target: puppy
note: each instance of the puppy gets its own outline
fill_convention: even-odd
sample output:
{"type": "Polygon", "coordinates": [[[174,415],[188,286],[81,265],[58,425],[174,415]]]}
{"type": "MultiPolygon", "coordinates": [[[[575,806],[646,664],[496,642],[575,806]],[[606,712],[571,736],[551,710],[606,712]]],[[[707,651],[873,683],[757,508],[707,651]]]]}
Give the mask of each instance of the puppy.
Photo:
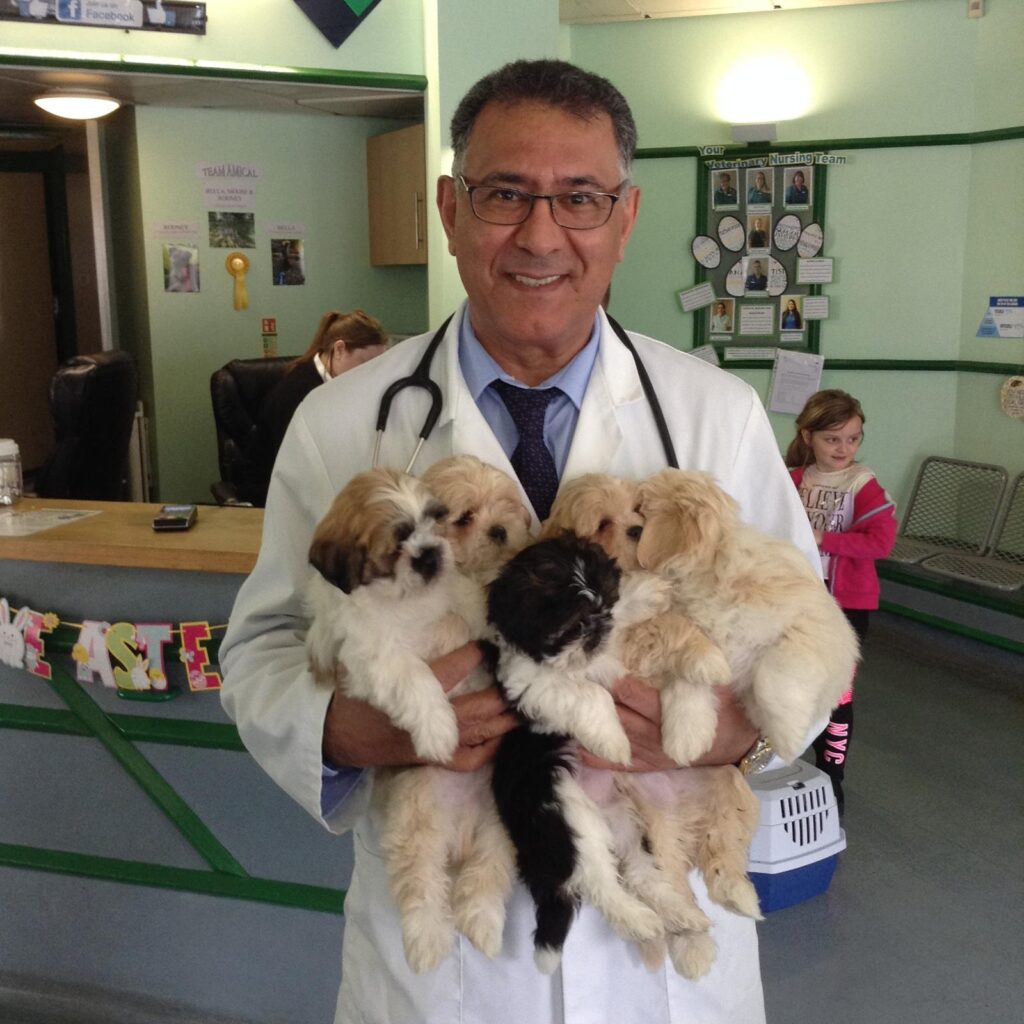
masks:
{"type": "MultiPolygon", "coordinates": [[[[624,846],[649,849],[673,896],[652,906],[672,909],[672,915],[663,914],[671,959],[678,972],[694,980],[707,973],[717,951],[709,933],[710,921],[698,905],[687,880],[691,867],[702,869],[711,898],[737,912],[760,919],[757,895],[746,873],[749,845],[758,820],[758,803],[739,771],[732,765],[640,774],[614,773],[614,789],[619,801],[600,803],[605,813],[614,815],[620,832],[632,827],[640,833],[624,846]],[[624,816],[620,802],[633,812],[624,816]]],[[[636,552],[644,527],[637,484],[602,474],[589,474],[563,484],[542,533],[552,535],[569,530],[598,544],[623,570],[627,579],[643,575],[636,552]]],[[[671,704],[670,692],[680,684],[677,674],[680,666],[718,652],[691,620],[671,609],[618,632],[616,650],[626,669],[661,688],[663,704],[671,704]]],[[[642,956],[652,969],[664,960],[666,942],[655,940],[641,944],[642,956]]],[[[727,664],[719,653],[716,673],[708,683],[727,682],[727,664]]],[[[588,792],[590,776],[585,768],[581,779],[588,792]]],[[[627,860],[623,871],[628,878],[630,865],[627,860]]],[[[674,744],[663,739],[666,750],[674,744]]]]}
{"type": "MultiPolygon", "coordinates": [[[[741,523],[736,502],[717,486],[709,474],[671,469],[660,472],[639,485],[640,509],[646,523],[636,551],[641,566],[665,577],[671,583],[674,606],[697,625],[726,657],[732,682],[750,718],[786,761],[800,754],[812,725],[825,717],[849,685],[858,657],[858,640],[842,612],[796,547],[741,523]]],[[[673,713],[690,725],[688,747],[695,757],[712,743],[716,716],[715,702],[700,665],[681,666],[690,685],[678,688],[673,713]]]]}
{"type": "Polygon", "coordinates": [[[308,558],[317,572],[310,580],[307,600],[313,619],[305,642],[315,676],[333,687],[339,662],[346,668],[343,686],[348,695],[369,702],[410,735],[417,754],[427,760],[444,762],[452,756],[459,740],[455,714],[427,662],[464,644],[482,623],[469,623],[465,616],[473,616],[473,602],[454,568],[451,548],[438,528],[448,511],[417,478],[389,469],[374,469],[355,476],[337,496],[315,531],[308,558]]]}
{"type": "MultiPolygon", "coordinates": [[[[394,470],[380,469],[358,475],[342,490],[315,531],[309,559],[318,572],[310,581],[309,598],[313,616],[306,643],[316,678],[382,710],[392,722],[409,733],[417,754],[427,760],[447,761],[458,744],[457,716],[427,662],[480,635],[485,626],[479,589],[456,571],[451,550],[440,530],[448,511],[420,480],[394,470]]],[[[489,867],[509,844],[487,798],[487,779],[427,766],[375,770],[372,805],[380,820],[381,847],[388,869],[392,894],[401,915],[404,947],[409,965],[419,973],[433,968],[449,953],[455,934],[448,865],[460,866],[473,855],[489,867]]],[[[499,950],[508,884],[492,871],[484,879],[499,887],[497,895],[471,902],[460,923],[469,938],[491,957],[499,950]]],[[[482,672],[462,682],[451,695],[488,685],[482,672]]],[[[511,853],[502,854],[510,876],[511,853]]],[[[480,875],[467,864],[469,880],[480,875]]]]}
{"type": "MultiPolygon", "coordinates": [[[[395,869],[392,874],[404,892],[398,904],[409,907],[408,916],[424,917],[424,907],[435,907],[435,927],[420,925],[406,943],[408,959],[420,971],[435,966],[450,947],[450,936],[441,936],[440,908],[447,906],[456,928],[486,955],[493,957],[500,951],[506,903],[515,876],[514,850],[496,811],[491,784],[491,765],[472,773],[454,773],[428,766],[403,771],[394,784],[403,791],[400,816],[393,816],[395,827],[388,830],[383,844],[395,869]]],[[[486,587],[504,563],[529,541],[530,514],[521,501],[517,484],[506,474],[470,455],[459,455],[442,460],[425,471],[421,480],[449,512],[439,523],[439,531],[450,544],[457,569],[467,580],[467,589],[479,603],[479,620],[485,618],[486,587]]]]}
{"type": "MultiPolygon", "coordinates": [[[[498,683],[528,725],[503,737],[494,763],[493,786],[498,810],[515,846],[518,869],[536,905],[535,963],[545,974],[555,970],[579,899],[591,901],[623,937],[644,942],[664,933],[658,913],[626,888],[619,870],[624,856],[606,816],[577,784],[571,740],[578,740],[599,755],[621,763],[630,760],[630,743],[619,721],[609,688],[625,671],[608,649],[617,616],[645,615],[644,596],[632,595],[624,611],[620,606],[619,569],[597,546],[570,536],[546,540],[524,549],[503,568],[488,592],[488,618],[498,632],[498,683]]],[[[643,874],[657,878],[652,862],[643,874]]]]}
{"type": "Polygon", "coordinates": [[[430,490],[450,511],[441,525],[441,531],[451,545],[458,568],[482,586],[489,584],[506,561],[526,545],[530,538],[531,514],[521,502],[518,485],[505,473],[471,455],[459,455],[437,462],[423,474],[422,480],[430,490]]]}
{"type": "MultiPolygon", "coordinates": [[[[729,666],[724,656],[695,623],[676,609],[670,609],[657,616],[634,624],[631,628],[618,632],[618,655],[633,673],[642,677],[662,691],[664,751],[680,764],[688,764],[704,750],[694,750],[690,741],[692,730],[682,714],[675,711],[683,671],[699,675],[704,686],[729,685],[729,666]]],[[[644,526],[637,483],[595,473],[576,478],[562,486],[541,536],[555,536],[566,529],[599,545],[637,586],[642,577],[650,575],[641,570],[637,553],[644,526]]]]}

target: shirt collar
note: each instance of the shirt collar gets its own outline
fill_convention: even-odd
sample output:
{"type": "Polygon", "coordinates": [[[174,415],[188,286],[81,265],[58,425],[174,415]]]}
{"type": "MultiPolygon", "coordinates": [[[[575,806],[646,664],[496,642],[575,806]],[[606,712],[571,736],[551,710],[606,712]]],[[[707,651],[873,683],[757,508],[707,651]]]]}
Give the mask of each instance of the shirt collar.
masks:
{"type": "Polygon", "coordinates": [[[328,367],[322,359],[319,353],[314,355],[313,362],[323,381],[326,382],[332,378],[328,367]]]}
{"type": "MultiPolygon", "coordinates": [[[[467,385],[475,401],[479,401],[480,396],[494,380],[499,379],[520,386],[524,385],[504,371],[486,351],[477,338],[471,324],[467,305],[460,324],[458,348],[460,367],[467,385]]],[[[591,373],[597,358],[600,342],[600,317],[596,315],[589,340],[582,350],[564,367],[537,386],[538,388],[557,387],[573,402],[577,409],[581,407],[591,373]]]]}

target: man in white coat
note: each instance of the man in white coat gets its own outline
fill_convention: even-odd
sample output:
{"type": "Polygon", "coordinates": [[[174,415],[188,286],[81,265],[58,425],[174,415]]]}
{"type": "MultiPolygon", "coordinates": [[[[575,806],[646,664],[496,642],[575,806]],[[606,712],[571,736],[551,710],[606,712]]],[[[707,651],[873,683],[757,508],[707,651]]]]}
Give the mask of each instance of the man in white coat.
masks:
{"type": "MultiPolygon", "coordinates": [[[[695,983],[678,976],[670,966],[648,972],[634,947],[614,935],[594,908],[583,906],[569,934],[560,969],[550,977],[537,973],[532,957],[533,904],[520,885],[512,895],[501,954],[492,962],[462,940],[437,970],[419,977],[407,967],[367,797],[373,766],[415,763],[410,739],[365,704],[314,687],[301,637],[307,625],[300,597],[309,570],[307,552],[315,525],[346,481],[371,465],[378,403],[389,383],[412,372],[431,339],[423,335],[312,392],[295,414],[274,467],[258,564],[240,591],[222,650],[223,702],[251,753],[271,776],[330,831],[355,830],[356,863],[347,901],[341,990],[336,1021],[354,1024],[763,1024],[764,1013],[754,924],[711,903],[699,878],[690,879],[712,921],[719,954],[708,976],[695,983]]],[[[464,98],[452,121],[453,174],[439,179],[436,200],[469,299],[446,326],[430,372],[444,394],[440,417],[419,455],[418,470],[454,453],[471,453],[511,474],[518,431],[493,384],[559,389],[546,414],[543,439],[561,480],[599,470],[638,480],[665,467],[666,455],[634,359],[612,329],[600,305],[636,220],[640,193],[628,180],[637,135],[627,103],[606,80],[556,60],[512,63],[480,81],[464,98]]],[[[664,404],[664,417],[681,467],[709,471],[738,501],[745,519],[772,533],[795,540],[814,562],[814,541],[757,395],[738,378],[649,338],[630,336],[664,404]]],[[[449,768],[471,771],[490,759],[501,736],[516,724],[494,688],[457,700],[461,745],[449,768]]],[[[631,678],[616,688],[621,716],[634,744],[634,769],[674,768],[660,749],[657,694],[631,678]]],[[[425,393],[408,389],[394,401],[381,450],[381,465],[406,466],[428,408],[425,393]]],[[[702,763],[737,763],[758,738],[740,710],[723,695],[718,737],[702,763]]],[[[442,684],[450,688],[480,662],[473,644],[433,663],[442,684]]]]}

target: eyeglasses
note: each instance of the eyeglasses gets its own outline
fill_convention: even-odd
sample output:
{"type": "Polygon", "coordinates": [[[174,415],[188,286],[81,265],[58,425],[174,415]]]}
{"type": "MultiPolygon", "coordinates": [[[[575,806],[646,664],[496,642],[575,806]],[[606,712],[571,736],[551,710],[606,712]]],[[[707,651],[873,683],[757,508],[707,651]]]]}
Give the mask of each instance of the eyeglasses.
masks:
{"type": "Polygon", "coordinates": [[[576,230],[594,229],[602,226],[608,222],[615,204],[621,197],[618,192],[626,185],[626,181],[621,182],[613,193],[584,191],[573,191],[550,195],[534,194],[513,187],[469,185],[460,174],[458,180],[469,196],[472,210],[477,218],[487,223],[510,226],[524,223],[530,216],[535,200],[542,199],[548,201],[554,222],[564,228],[576,230]]]}

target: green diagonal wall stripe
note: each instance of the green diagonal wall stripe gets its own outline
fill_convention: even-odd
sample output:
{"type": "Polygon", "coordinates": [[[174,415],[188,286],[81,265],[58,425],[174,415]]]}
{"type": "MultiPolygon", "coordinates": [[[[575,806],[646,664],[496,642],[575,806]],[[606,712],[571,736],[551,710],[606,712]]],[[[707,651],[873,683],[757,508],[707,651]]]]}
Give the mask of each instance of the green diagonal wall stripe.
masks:
{"type": "Polygon", "coordinates": [[[57,666],[52,666],[51,686],[68,707],[115,758],[214,870],[245,878],[246,872],[201,820],[140,752],[126,739],[101,709],[69,675],[57,666]]]}
{"type": "Polygon", "coordinates": [[[0,865],[122,883],[183,891],[205,895],[256,901],[301,909],[339,914],[343,913],[345,891],[325,887],[176,867],[10,844],[0,843],[0,865]]]}

